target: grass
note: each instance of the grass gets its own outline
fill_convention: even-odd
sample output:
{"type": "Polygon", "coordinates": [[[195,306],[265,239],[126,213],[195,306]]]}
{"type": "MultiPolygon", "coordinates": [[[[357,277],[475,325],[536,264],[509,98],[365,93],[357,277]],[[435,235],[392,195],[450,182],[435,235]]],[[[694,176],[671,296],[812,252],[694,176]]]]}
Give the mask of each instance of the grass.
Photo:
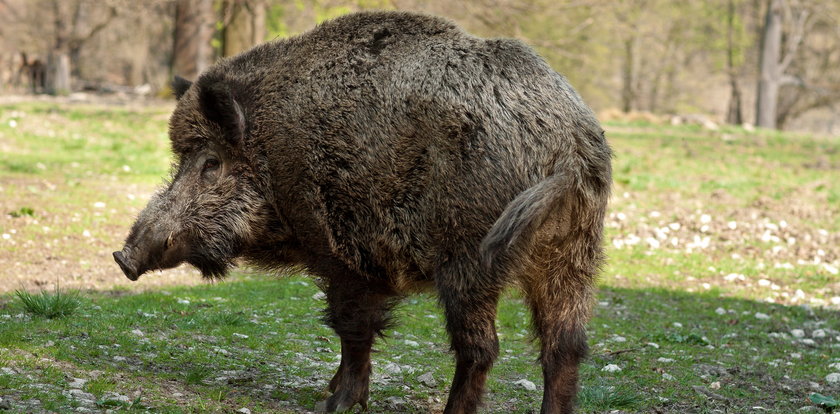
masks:
{"type": "MultiPolygon", "coordinates": [[[[125,296],[91,292],[75,316],[51,320],[18,313],[22,304],[8,301],[0,312],[0,365],[31,377],[0,374],[0,382],[7,381],[8,397],[28,408],[27,401],[52,401],[60,411],[74,400],[61,397],[69,378],[89,378],[84,389],[99,399],[114,392],[156,412],[231,411],[245,406],[253,411],[298,412],[309,410],[326,395],[322,392],[339,361],[339,341],[317,320],[324,301],[313,298],[318,289],[308,278],[280,278],[241,274],[224,283],[194,287],[179,287],[125,296]],[[243,314],[233,325],[219,323],[227,314],[243,314]]],[[[582,365],[580,403],[581,412],[606,412],[617,409],[629,412],[712,412],[717,409],[740,413],[759,405],[771,412],[789,412],[810,404],[811,386],[829,373],[828,363],[839,360],[836,337],[817,338],[809,345],[790,335],[791,330],[804,327],[809,334],[816,328],[838,332],[840,324],[836,311],[777,305],[704,293],[691,294],[661,289],[630,289],[603,287],[589,333],[593,355],[582,365]],[[622,368],[616,373],[601,370],[608,363],[622,368]],[[697,392],[697,387],[722,398],[716,399],[697,392]],[[755,318],[756,312],[771,316],[767,319],[755,318]]],[[[453,367],[439,307],[432,296],[420,295],[407,298],[397,311],[399,324],[377,346],[370,405],[373,412],[428,412],[442,408],[453,367]],[[430,388],[417,379],[430,372],[438,385],[430,388]],[[397,408],[388,404],[392,396],[405,401],[397,408]],[[385,369],[387,365],[401,367],[399,373],[385,369]]],[[[522,378],[541,385],[535,350],[528,340],[528,315],[520,294],[511,290],[501,302],[498,323],[501,354],[488,382],[487,407],[492,411],[522,412],[538,406],[542,394],[515,385],[522,378]]],[[[822,394],[837,395],[838,387],[823,385],[822,394]]]]}
{"type": "MultiPolygon", "coordinates": [[[[232,412],[246,406],[254,412],[297,413],[313,409],[339,362],[339,341],[319,320],[323,304],[312,281],[301,276],[282,278],[242,272],[222,283],[194,286],[199,277],[177,271],[150,275],[128,286],[109,254],[118,248],[134,216],[168,170],[170,159],[165,129],[170,106],[127,108],[69,105],[39,102],[0,106],[0,234],[0,289],[10,293],[0,297],[0,397],[11,404],[11,412],[65,412],[78,408],[165,412],[232,412]],[[26,292],[61,282],[61,286],[88,289],[76,296],[78,306],[70,316],[49,318],[29,309],[5,287],[25,283],[26,292]]],[[[803,407],[826,406],[840,397],[840,384],[827,382],[826,376],[840,369],[840,289],[840,144],[836,139],[725,127],[713,132],[692,125],[669,126],[614,121],[605,125],[614,153],[614,195],[607,220],[608,261],[601,278],[594,318],[588,328],[591,356],[581,367],[580,412],[793,412],[803,407]],[[603,371],[608,364],[621,370],[603,371]]],[[[399,323],[377,347],[370,401],[372,412],[440,412],[454,369],[441,314],[433,296],[420,295],[407,298],[396,311],[399,323]],[[437,385],[430,387],[417,379],[429,373],[437,385]]],[[[536,351],[529,341],[529,315],[518,292],[511,290],[500,303],[497,323],[502,351],[488,381],[485,412],[528,412],[539,408],[542,386],[536,351]],[[516,384],[522,378],[537,384],[536,392],[516,384]]],[[[43,293],[26,295],[41,302],[43,293]]]]}
{"type": "Polygon", "coordinates": [[[43,291],[39,294],[32,294],[28,292],[19,290],[15,292],[25,311],[34,315],[44,317],[50,319],[69,316],[73,314],[81,305],[81,301],[78,292],[63,292],[57,288],[54,293],[50,293],[43,291]]]}

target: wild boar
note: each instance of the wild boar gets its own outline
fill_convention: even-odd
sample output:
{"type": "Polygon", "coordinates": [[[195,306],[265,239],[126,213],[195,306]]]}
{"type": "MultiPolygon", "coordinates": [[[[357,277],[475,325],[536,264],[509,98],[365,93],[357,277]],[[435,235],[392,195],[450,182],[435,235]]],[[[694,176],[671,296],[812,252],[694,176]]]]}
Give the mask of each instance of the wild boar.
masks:
{"type": "Polygon", "coordinates": [[[193,83],[177,77],[173,88],[179,100],[170,121],[170,137],[175,160],[172,178],[141,212],[122,249],[113,256],[129,279],[136,280],[143,272],[190,263],[208,278],[222,278],[239,259],[266,270],[301,266],[321,280],[328,304],[325,320],[341,339],[341,362],[328,387],[332,395],[318,407],[330,413],[368,404],[372,345],[389,325],[389,312],[401,297],[422,289],[434,289],[444,310],[456,366],[445,413],[474,413],[480,403],[486,376],[499,352],[494,323],[499,295],[511,283],[521,286],[530,308],[544,375],[543,413],[572,413],[580,360],[588,353],[585,334],[595,278],[602,260],[602,227],[611,184],[611,151],[596,117],[570,85],[530,48],[517,40],[475,38],[442,18],[402,12],[364,12],[337,18],[299,36],[270,42],[213,65],[193,83]]]}

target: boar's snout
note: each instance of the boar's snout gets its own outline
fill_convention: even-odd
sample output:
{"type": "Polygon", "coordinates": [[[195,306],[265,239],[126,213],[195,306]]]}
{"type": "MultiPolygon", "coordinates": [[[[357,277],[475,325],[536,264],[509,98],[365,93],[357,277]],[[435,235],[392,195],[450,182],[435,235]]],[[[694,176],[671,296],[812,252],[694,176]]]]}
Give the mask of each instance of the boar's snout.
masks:
{"type": "Polygon", "coordinates": [[[129,280],[136,281],[139,277],[136,267],[132,261],[121,251],[116,251],[112,253],[115,260],[120,267],[123,272],[129,280]]]}

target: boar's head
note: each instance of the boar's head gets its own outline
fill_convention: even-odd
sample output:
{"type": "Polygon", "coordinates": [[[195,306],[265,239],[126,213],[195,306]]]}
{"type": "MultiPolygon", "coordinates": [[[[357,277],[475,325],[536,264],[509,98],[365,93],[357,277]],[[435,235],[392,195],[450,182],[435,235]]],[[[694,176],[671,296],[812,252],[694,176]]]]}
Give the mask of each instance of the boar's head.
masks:
{"type": "Polygon", "coordinates": [[[247,112],[241,101],[248,95],[231,80],[226,79],[223,75],[203,75],[195,84],[178,77],[172,85],[179,102],[170,120],[169,132],[175,160],[170,181],[153,196],[134,224],[122,250],[113,253],[114,258],[129,279],[134,280],[147,271],[172,268],[186,261],[198,268],[206,278],[221,277],[225,275],[235,259],[250,241],[254,239],[256,230],[264,219],[267,203],[257,184],[253,164],[245,154],[248,129],[247,112]]]}

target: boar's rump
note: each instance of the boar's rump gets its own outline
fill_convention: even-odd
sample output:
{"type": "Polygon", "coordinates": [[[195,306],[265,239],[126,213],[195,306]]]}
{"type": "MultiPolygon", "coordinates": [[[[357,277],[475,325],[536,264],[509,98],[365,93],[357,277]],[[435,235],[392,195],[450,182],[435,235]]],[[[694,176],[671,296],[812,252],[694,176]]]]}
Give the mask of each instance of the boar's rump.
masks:
{"type": "Polygon", "coordinates": [[[477,38],[441,18],[402,12],[364,12],[337,18],[297,37],[269,42],[213,65],[193,83],[177,77],[173,87],[179,101],[170,121],[170,137],[176,160],[171,180],[155,195],[134,223],[123,249],[113,255],[128,278],[134,280],[147,271],[191,263],[207,277],[223,277],[238,259],[272,271],[298,265],[319,278],[328,302],[325,319],[341,339],[342,361],[328,388],[332,395],[318,406],[326,412],[367,405],[373,341],[389,324],[390,310],[402,296],[423,288],[434,289],[444,310],[456,366],[445,413],[475,413],[487,375],[499,351],[494,322],[499,293],[512,282],[523,288],[539,344],[545,384],[542,413],[572,412],[579,365],[587,350],[584,327],[589,315],[594,281],[602,258],[602,226],[611,184],[611,153],[599,123],[572,87],[530,48],[517,40],[477,38]]]}

